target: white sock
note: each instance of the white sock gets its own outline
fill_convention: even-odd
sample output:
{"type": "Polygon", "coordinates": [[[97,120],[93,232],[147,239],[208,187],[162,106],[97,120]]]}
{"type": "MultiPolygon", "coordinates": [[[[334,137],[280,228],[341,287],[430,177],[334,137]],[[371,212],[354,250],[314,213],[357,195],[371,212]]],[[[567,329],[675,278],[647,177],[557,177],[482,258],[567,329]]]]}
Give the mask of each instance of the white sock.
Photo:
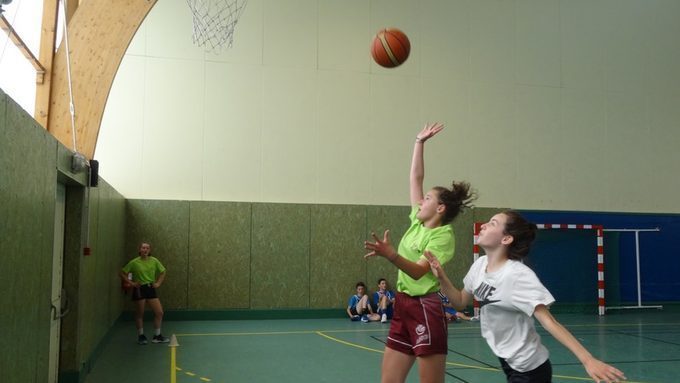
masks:
{"type": "Polygon", "coordinates": [[[155,335],[157,336],[161,334],[161,330],[162,329],[158,328],[156,329],[155,330],[155,335]]]}
{"type": "Polygon", "coordinates": [[[138,335],[142,335],[144,334],[144,330],[143,328],[139,328],[138,331],[138,335]]]}

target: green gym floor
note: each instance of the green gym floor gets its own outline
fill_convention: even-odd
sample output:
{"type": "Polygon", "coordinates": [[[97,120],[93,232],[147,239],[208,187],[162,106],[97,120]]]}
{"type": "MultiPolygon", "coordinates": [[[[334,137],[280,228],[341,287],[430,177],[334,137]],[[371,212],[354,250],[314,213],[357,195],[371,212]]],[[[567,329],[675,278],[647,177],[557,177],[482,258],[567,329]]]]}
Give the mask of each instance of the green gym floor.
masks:
{"type": "MultiPolygon", "coordinates": [[[[175,334],[179,345],[175,348],[176,382],[185,383],[220,382],[379,382],[381,359],[389,324],[352,322],[344,319],[333,319],[194,321],[165,321],[163,331],[165,335],[175,334]]],[[[569,330],[596,356],[622,370],[631,382],[678,382],[680,357],[680,313],[655,310],[615,311],[602,317],[592,314],[555,314],[556,318],[569,330]]],[[[113,329],[85,383],[146,382],[172,382],[172,348],[165,344],[137,345],[133,322],[120,322],[113,329]]],[[[481,337],[478,321],[449,324],[449,352],[447,358],[446,382],[504,382],[504,375],[497,368],[499,364],[481,337]]],[[[577,382],[590,381],[581,365],[571,353],[538,326],[543,341],[550,351],[554,374],[553,382],[577,382]]],[[[413,367],[407,382],[418,382],[417,367],[413,367]]]]}

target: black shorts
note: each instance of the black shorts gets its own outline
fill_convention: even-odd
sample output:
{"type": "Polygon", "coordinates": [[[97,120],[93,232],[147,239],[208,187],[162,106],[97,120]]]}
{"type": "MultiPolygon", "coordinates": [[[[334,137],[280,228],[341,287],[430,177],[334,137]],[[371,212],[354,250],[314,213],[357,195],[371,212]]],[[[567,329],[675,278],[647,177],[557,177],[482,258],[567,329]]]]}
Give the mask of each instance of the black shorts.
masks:
{"type": "Polygon", "coordinates": [[[521,372],[515,370],[510,367],[504,359],[499,358],[503,370],[506,375],[508,383],[551,383],[552,373],[552,367],[549,359],[538,367],[531,371],[521,372]]]}
{"type": "Polygon", "coordinates": [[[145,284],[147,285],[142,285],[138,288],[133,288],[132,293],[132,300],[135,301],[147,299],[153,299],[158,298],[155,288],[150,284],[145,284]]]}

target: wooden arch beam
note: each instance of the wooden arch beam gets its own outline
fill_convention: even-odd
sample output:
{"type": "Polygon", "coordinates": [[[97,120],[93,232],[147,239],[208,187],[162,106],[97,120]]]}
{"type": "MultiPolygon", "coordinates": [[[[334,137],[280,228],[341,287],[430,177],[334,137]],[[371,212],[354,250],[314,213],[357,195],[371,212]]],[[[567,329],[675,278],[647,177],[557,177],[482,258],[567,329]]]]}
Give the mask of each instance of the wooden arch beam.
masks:
{"type": "Polygon", "coordinates": [[[117,0],[115,1],[82,1],[68,24],[72,87],[74,101],[77,148],[73,148],[68,77],[64,43],[61,44],[54,58],[50,96],[49,110],[46,129],[66,146],[83,154],[89,159],[93,158],[104,109],[115,75],[130,42],[144,19],[158,0],[117,0]]]}

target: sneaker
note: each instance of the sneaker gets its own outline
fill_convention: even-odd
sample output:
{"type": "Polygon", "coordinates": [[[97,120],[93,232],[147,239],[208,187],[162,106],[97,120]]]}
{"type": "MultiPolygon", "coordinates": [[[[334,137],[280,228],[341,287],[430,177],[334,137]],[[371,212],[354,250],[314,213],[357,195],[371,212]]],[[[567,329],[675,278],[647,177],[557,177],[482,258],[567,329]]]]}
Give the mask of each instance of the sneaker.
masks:
{"type": "Polygon", "coordinates": [[[479,321],[479,316],[474,316],[470,318],[471,323],[472,322],[476,322],[479,321]]]}
{"type": "Polygon", "coordinates": [[[384,312],[381,317],[381,323],[386,323],[387,321],[387,316],[384,312]]]}
{"type": "Polygon", "coordinates": [[[169,338],[159,334],[153,337],[152,340],[153,343],[167,343],[171,340],[169,338]]]}
{"type": "Polygon", "coordinates": [[[363,315],[361,318],[361,322],[366,323],[370,322],[369,321],[368,317],[366,316],[368,315],[363,315]]]}
{"type": "Polygon", "coordinates": [[[143,334],[138,336],[138,341],[136,342],[140,345],[147,345],[148,343],[148,341],[145,335],[144,336],[143,334]]]}

